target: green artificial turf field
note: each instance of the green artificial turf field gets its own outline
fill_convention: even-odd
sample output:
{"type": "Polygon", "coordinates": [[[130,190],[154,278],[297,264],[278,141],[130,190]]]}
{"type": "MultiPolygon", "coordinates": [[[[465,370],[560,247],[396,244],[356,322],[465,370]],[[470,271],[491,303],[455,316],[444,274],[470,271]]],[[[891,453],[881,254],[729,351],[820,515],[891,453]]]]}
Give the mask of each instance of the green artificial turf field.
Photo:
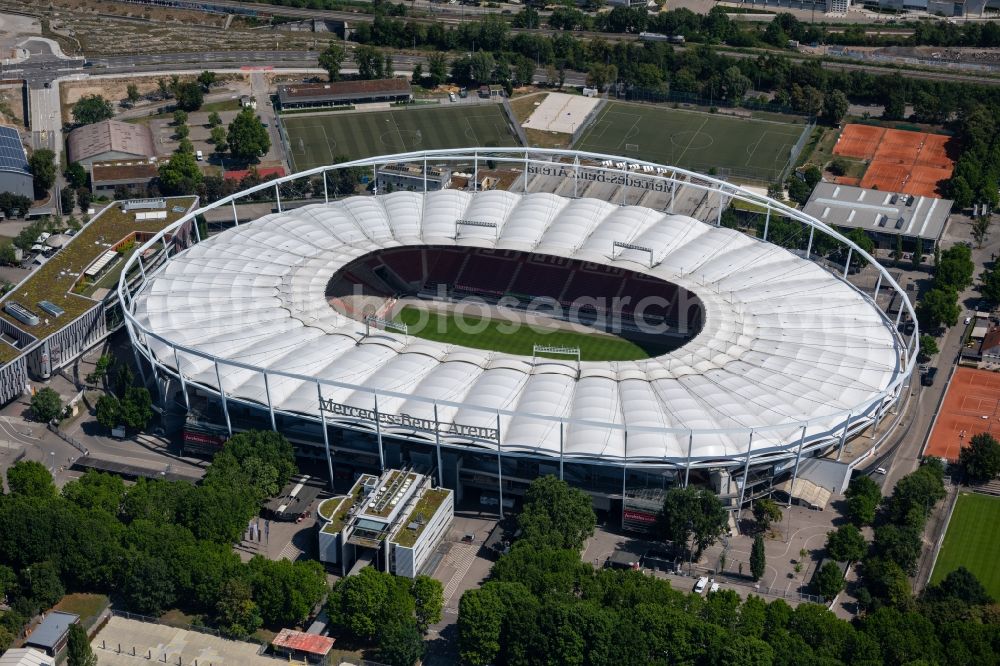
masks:
{"type": "Polygon", "coordinates": [[[414,106],[385,111],[361,112],[337,112],[319,115],[281,117],[281,122],[286,130],[294,170],[299,171],[333,163],[336,155],[353,159],[418,150],[455,148],[475,146],[492,147],[509,147],[518,145],[499,106],[495,104],[439,107],[435,106],[414,106]]]}
{"type": "MultiPolygon", "coordinates": [[[[534,344],[555,347],[579,347],[582,361],[614,361],[643,359],[665,353],[676,346],[670,347],[637,343],[621,338],[598,333],[579,333],[571,331],[555,330],[543,333],[523,324],[513,332],[507,332],[512,323],[502,319],[490,320],[470,315],[438,314],[407,306],[400,311],[395,319],[409,326],[408,334],[433,341],[532,357],[534,344]],[[426,322],[421,328],[415,328],[422,320],[426,322]],[[462,323],[456,321],[460,316],[462,323]]],[[[552,357],[568,359],[568,355],[552,357]]]]}
{"type": "Polygon", "coordinates": [[[788,162],[791,150],[806,129],[803,125],[740,118],[731,116],[620,102],[609,102],[574,147],[581,150],[636,158],[707,173],[713,167],[720,176],[771,181],[776,180],[788,162]]]}
{"type": "Polygon", "coordinates": [[[960,496],[947,528],[946,534],[930,582],[937,583],[948,574],[962,565],[975,575],[994,598],[1000,599],[1000,512],[1000,498],[977,494],[965,493],[960,496]]]}

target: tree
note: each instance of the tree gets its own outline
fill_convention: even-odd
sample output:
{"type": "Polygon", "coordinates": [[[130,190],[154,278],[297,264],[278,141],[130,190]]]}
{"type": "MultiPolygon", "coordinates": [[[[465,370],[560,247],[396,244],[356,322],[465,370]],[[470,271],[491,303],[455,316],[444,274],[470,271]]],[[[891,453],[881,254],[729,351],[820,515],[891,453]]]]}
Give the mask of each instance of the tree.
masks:
{"type": "MultiPolygon", "coordinates": [[[[272,625],[293,626],[303,622],[328,589],[326,583],[325,573],[321,564],[316,560],[292,562],[288,560],[271,561],[258,555],[253,557],[248,566],[248,581],[254,591],[254,601],[258,604],[264,624],[272,625]]],[[[244,519],[243,528],[247,524],[244,519]]]]}
{"type": "Polygon", "coordinates": [[[593,534],[597,522],[590,496],[551,475],[534,479],[526,491],[524,506],[517,523],[523,532],[522,538],[539,548],[544,547],[564,548],[578,551],[582,548],[585,540],[593,534]]]}
{"type": "Polygon", "coordinates": [[[67,185],[60,189],[60,206],[63,213],[69,213],[73,211],[76,201],[76,194],[74,189],[71,185],[67,185]]]}
{"type": "Polygon", "coordinates": [[[125,565],[119,590],[131,609],[143,614],[157,616],[175,604],[177,599],[176,577],[167,562],[162,558],[143,551],[133,553],[125,565]]]}
{"type": "Polygon", "coordinates": [[[11,243],[0,244],[0,265],[13,266],[17,264],[18,262],[17,256],[14,245],[11,243]]]}
{"type": "Polygon", "coordinates": [[[100,122],[114,117],[114,112],[112,104],[101,96],[95,94],[81,97],[72,108],[72,115],[75,123],[82,125],[86,125],[100,122]]]}
{"type": "Polygon", "coordinates": [[[1000,304],[1000,268],[995,263],[993,267],[983,272],[981,276],[982,285],[980,290],[984,299],[994,306],[1000,304]]]}
{"type": "Polygon", "coordinates": [[[129,83],[127,86],[126,98],[130,106],[134,106],[139,100],[140,96],[137,85],[133,83],[129,83]]]}
{"type": "Polygon", "coordinates": [[[422,63],[417,63],[413,68],[411,76],[411,85],[421,86],[423,82],[423,67],[422,63]]]}
{"type": "Polygon", "coordinates": [[[825,95],[823,106],[823,116],[826,121],[832,125],[839,125],[849,109],[849,103],[846,95],[840,90],[832,90],[825,95]]]}
{"type": "Polygon", "coordinates": [[[30,405],[33,417],[38,421],[44,423],[48,423],[57,418],[63,413],[63,405],[62,400],[58,393],[49,387],[44,387],[35,393],[30,400],[30,405]]]}
{"type": "Polygon", "coordinates": [[[114,363],[114,357],[109,354],[102,354],[95,363],[94,370],[85,377],[86,382],[90,384],[97,384],[104,380],[107,376],[110,369],[114,363]]]}
{"type": "Polygon", "coordinates": [[[722,79],[722,94],[725,99],[733,104],[737,104],[744,98],[752,83],[748,77],[746,77],[738,67],[734,65],[725,70],[722,79]]]}
{"type": "Polygon", "coordinates": [[[965,244],[957,244],[941,252],[935,268],[935,287],[950,288],[959,291],[972,285],[975,265],[971,257],[971,247],[965,244]]]}
{"type": "Polygon", "coordinates": [[[755,502],[753,509],[753,514],[761,530],[767,530],[772,522],[780,521],[782,516],[781,511],[777,504],[771,498],[764,498],[755,502]]]}
{"type": "Polygon", "coordinates": [[[244,108],[236,117],[230,125],[227,138],[231,153],[238,159],[249,161],[255,161],[262,155],[266,154],[270,147],[270,138],[266,129],[261,121],[250,108],[244,108]]]}
{"type": "Polygon", "coordinates": [[[111,394],[106,394],[97,399],[95,406],[95,417],[100,424],[109,429],[113,429],[122,423],[123,418],[122,413],[123,413],[122,406],[118,398],[111,394]]]}
{"type": "Polygon", "coordinates": [[[34,151],[28,161],[29,167],[33,176],[33,181],[36,197],[40,198],[44,196],[54,183],[56,178],[57,172],[54,160],[55,156],[52,150],[45,148],[41,148],[34,151]]]}
{"type": "Polygon", "coordinates": [[[706,489],[689,488],[673,488],[667,491],[664,501],[664,505],[658,519],[658,531],[662,539],[687,547],[688,539],[693,535],[695,542],[695,556],[698,557],[704,549],[711,545],[727,529],[728,515],[717,495],[706,489]]]}
{"type": "Polygon", "coordinates": [[[429,626],[441,620],[444,601],[443,594],[443,587],[440,581],[424,575],[419,575],[413,581],[410,592],[414,596],[416,625],[421,633],[426,633],[429,626]]]}
{"type": "Polygon", "coordinates": [[[827,561],[819,570],[816,575],[815,582],[816,588],[820,595],[829,601],[836,597],[844,587],[844,577],[842,572],[836,563],[827,561]]]}
{"type": "Polygon", "coordinates": [[[188,113],[181,109],[177,109],[172,113],[173,123],[175,126],[179,126],[183,125],[187,122],[188,118],[188,113]]]}
{"type": "Polygon", "coordinates": [[[976,243],[976,248],[982,248],[985,240],[988,235],[990,221],[990,217],[985,215],[975,218],[972,224],[972,236],[976,243]]]}
{"type": "Polygon", "coordinates": [[[918,304],[917,311],[917,317],[922,329],[927,330],[937,330],[944,326],[956,326],[961,311],[957,301],[957,294],[953,288],[942,289],[935,286],[925,294],[918,304]]]}
{"type": "Polygon", "coordinates": [[[89,470],[83,476],[76,480],[68,482],[63,488],[62,497],[79,507],[89,510],[99,510],[116,517],[119,515],[126,493],[126,488],[123,479],[116,475],[89,470]]]}
{"type": "Polygon", "coordinates": [[[836,561],[847,562],[859,561],[863,558],[867,550],[867,544],[859,529],[853,524],[840,525],[837,530],[828,532],[827,536],[826,549],[829,556],[836,561]]]}
{"type": "Polygon", "coordinates": [[[210,139],[215,147],[215,151],[220,153],[225,152],[228,147],[227,140],[227,132],[225,128],[221,126],[214,126],[210,132],[210,139]]]}
{"type": "Polygon", "coordinates": [[[166,195],[191,194],[202,181],[203,177],[193,154],[186,152],[179,152],[172,155],[169,161],[160,165],[158,171],[159,188],[166,195]]]}
{"type": "Polygon", "coordinates": [[[97,666],[98,661],[91,648],[86,629],[78,622],[70,625],[68,637],[67,660],[67,666],[97,666]]]}
{"type": "Polygon", "coordinates": [[[53,561],[44,561],[31,564],[21,572],[20,579],[21,594],[32,603],[34,611],[47,609],[59,601],[65,593],[65,588],[59,576],[59,568],[53,561]]]}
{"type": "MultiPolygon", "coordinates": [[[[189,138],[185,135],[179,139],[178,146],[174,153],[184,153],[192,155],[194,154],[194,149],[193,144],[189,138]]],[[[186,132],[187,126],[182,126],[186,132]]]]}
{"type": "Polygon", "coordinates": [[[210,127],[214,128],[222,125],[222,120],[220,115],[217,111],[212,111],[208,117],[208,122],[210,127]]]}
{"type": "Polygon", "coordinates": [[[923,362],[929,361],[931,357],[939,352],[939,349],[936,340],[933,336],[926,334],[921,334],[919,338],[919,348],[920,346],[919,359],[923,362]]]}
{"type": "Polygon", "coordinates": [[[428,69],[427,86],[432,88],[447,80],[447,67],[448,63],[446,54],[441,52],[432,52],[427,58],[428,69]]]}
{"type": "Polygon", "coordinates": [[[196,111],[202,106],[204,99],[204,93],[200,84],[193,82],[187,82],[179,85],[174,92],[177,104],[180,109],[188,111],[196,111]]]}
{"type": "Polygon", "coordinates": [[[88,182],[88,175],[86,169],[78,162],[72,162],[68,166],[64,175],[71,186],[75,188],[85,187],[88,182]]]}
{"type": "Polygon", "coordinates": [[[347,55],[346,49],[338,43],[334,41],[330,41],[329,45],[319,56],[319,66],[327,72],[330,81],[336,81],[340,79],[340,71],[343,63],[347,55]]]}
{"type": "Polygon", "coordinates": [[[383,78],[384,59],[381,51],[369,45],[363,45],[354,48],[354,60],[358,70],[358,78],[364,80],[383,78]]]}
{"type": "Polygon", "coordinates": [[[198,75],[197,81],[206,93],[216,81],[217,77],[215,72],[205,70],[198,75]]]}
{"type": "Polygon", "coordinates": [[[424,655],[424,642],[421,633],[411,620],[393,618],[380,628],[378,642],[378,658],[380,662],[393,666],[411,666],[424,655]]]}
{"type": "Polygon", "coordinates": [[[254,633],[262,624],[262,618],[257,604],[253,601],[251,588],[246,582],[238,578],[231,578],[224,583],[220,591],[216,605],[216,620],[223,632],[228,636],[235,639],[242,639],[254,633]]]}
{"type": "Polygon", "coordinates": [[[76,190],[76,197],[79,208],[83,213],[87,213],[90,209],[90,205],[92,201],[92,195],[90,191],[87,187],[81,187],[76,190]]]}
{"type": "Polygon", "coordinates": [[[502,624],[504,619],[504,607],[499,597],[494,591],[494,584],[488,583],[481,588],[468,590],[462,596],[459,603],[458,630],[459,652],[463,661],[473,666],[484,666],[495,663],[501,649],[502,624]]]}
{"type": "Polygon", "coordinates": [[[765,572],[766,564],[766,554],[762,535],[756,534],[754,538],[750,556],[750,570],[754,581],[759,581],[765,572]]]}
{"type": "MultiPolygon", "coordinates": [[[[10,192],[0,192],[0,210],[6,218],[21,217],[26,216],[33,204],[33,200],[29,197],[21,195],[16,195],[10,192]]],[[[29,248],[33,243],[35,236],[27,241],[29,241],[26,246],[22,246],[15,238],[14,244],[23,249],[29,248]]]]}
{"type": "Polygon", "coordinates": [[[11,494],[37,498],[51,498],[56,496],[56,489],[49,471],[42,463],[30,460],[17,462],[7,470],[7,481],[11,494]]]}
{"type": "Polygon", "coordinates": [[[959,462],[967,480],[973,483],[980,483],[992,480],[1000,474],[1000,443],[990,433],[982,432],[972,437],[968,446],[962,448],[959,452],[959,462]]]}
{"type": "Polygon", "coordinates": [[[926,588],[923,595],[925,599],[938,600],[951,598],[956,599],[969,606],[979,606],[993,603],[994,600],[976,576],[963,566],[959,566],[956,570],[949,572],[941,582],[935,585],[931,585],[926,588]]]}
{"type": "Polygon", "coordinates": [[[189,138],[190,132],[190,128],[186,124],[182,124],[175,127],[174,136],[177,140],[182,141],[189,138]]]}
{"type": "Polygon", "coordinates": [[[356,575],[342,579],[334,585],[327,602],[327,611],[332,622],[343,627],[353,635],[363,640],[374,640],[384,617],[392,583],[392,576],[378,571],[368,566],[356,575]]]}

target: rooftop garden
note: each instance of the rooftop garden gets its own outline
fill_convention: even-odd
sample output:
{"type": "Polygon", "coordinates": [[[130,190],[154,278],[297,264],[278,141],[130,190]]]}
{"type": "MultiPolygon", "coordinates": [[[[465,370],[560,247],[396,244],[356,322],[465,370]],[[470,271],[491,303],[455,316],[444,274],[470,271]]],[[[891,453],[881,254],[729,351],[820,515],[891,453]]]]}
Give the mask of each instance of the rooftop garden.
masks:
{"type": "MultiPolygon", "coordinates": [[[[42,321],[37,326],[27,326],[0,310],[0,315],[19,328],[40,339],[47,337],[94,306],[96,301],[72,292],[86,268],[103,254],[136,232],[155,233],[180,218],[184,213],[174,212],[175,207],[183,208],[185,212],[195,201],[194,197],[167,199],[166,219],[158,220],[136,221],[134,212],[124,212],[113,202],[80,231],[68,244],[34,272],[28,279],[10,292],[3,300],[14,300],[38,315],[42,321]],[[59,317],[48,316],[38,306],[38,301],[46,300],[63,309],[65,313],[59,317]]],[[[0,359],[5,351],[0,345],[0,359]]]]}
{"type": "Polygon", "coordinates": [[[403,522],[402,526],[397,532],[393,541],[402,547],[412,547],[423,531],[433,516],[450,493],[448,489],[433,489],[426,491],[403,522]],[[414,522],[418,523],[416,529],[410,529],[409,525],[414,522]]]}
{"type": "Polygon", "coordinates": [[[368,475],[364,475],[357,480],[347,496],[339,499],[339,503],[335,508],[331,505],[329,518],[322,513],[323,506],[332,500],[326,500],[320,508],[321,515],[331,521],[321,529],[322,531],[329,534],[337,534],[343,529],[350,509],[354,506],[362,499],[364,482],[369,478],[375,478],[368,475]]]}

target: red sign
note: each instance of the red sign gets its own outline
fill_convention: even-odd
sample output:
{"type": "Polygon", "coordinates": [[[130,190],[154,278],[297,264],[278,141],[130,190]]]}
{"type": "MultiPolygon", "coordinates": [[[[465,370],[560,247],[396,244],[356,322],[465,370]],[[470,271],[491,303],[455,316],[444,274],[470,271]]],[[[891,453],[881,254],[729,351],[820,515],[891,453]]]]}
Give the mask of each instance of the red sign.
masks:
{"type": "Polygon", "coordinates": [[[639,511],[626,509],[624,512],[624,520],[628,521],[637,522],[648,524],[653,524],[657,520],[656,515],[639,511]]]}
{"type": "Polygon", "coordinates": [[[185,430],[183,433],[183,441],[198,444],[205,444],[217,447],[221,447],[224,442],[222,438],[205,434],[185,430]]]}

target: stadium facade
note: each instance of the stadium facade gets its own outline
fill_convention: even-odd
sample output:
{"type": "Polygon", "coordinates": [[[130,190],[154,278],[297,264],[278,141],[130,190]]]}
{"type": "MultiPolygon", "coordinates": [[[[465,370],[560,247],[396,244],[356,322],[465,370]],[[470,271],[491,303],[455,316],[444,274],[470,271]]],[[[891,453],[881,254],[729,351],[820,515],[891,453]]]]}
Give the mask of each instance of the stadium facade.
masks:
{"type": "MultiPolygon", "coordinates": [[[[552,473],[591,492],[599,509],[622,508],[622,497],[679,484],[710,484],[734,506],[769,490],[776,479],[795,475],[803,458],[840,452],[851,438],[877,430],[906,393],[917,351],[917,333],[900,335],[901,318],[915,319],[912,307],[894,279],[860,248],[816,219],[765,197],[698,173],[624,158],[561,150],[470,148],[375,157],[298,173],[230,196],[179,219],[177,226],[210,209],[233,206],[233,227],[184,249],[168,247],[166,260],[150,271],[142,267],[142,251],[133,255],[143,279],[118,285],[128,329],[137,351],[155,371],[163,397],[188,409],[194,438],[208,443],[245,427],[275,428],[326,460],[331,478],[404,465],[428,469],[461,500],[469,490],[499,497],[501,507],[536,476],[552,473]],[[420,339],[403,328],[332,306],[345,284],[387,300],[438,294],[516,297],[504,307],[522,308],[526,297],[547,297],[561,305],[596,294],[666,296],[663,321],[680,346],[651,358],[611,362],[503,353],[420,339]],[[520,174],[509,191],[410,191],[343,198],[283,210],[281,184],[358,166],[373,174],[386,165],[407,163],[467,169],[516,169],[520,174]],[[766,219],[760,239],[718,225],[722,210],[735,200],[751,205],[766,219]],[[242,198],[273,187],[277,212],[240,225],[236,205],[242,198]],[[671,212],[680,191],[718,200],[718,213],[706,222],[671,212]],[[788,250],[766,241],[771,220],[801,225],[804,249],[788,250]],[[878,272],[874,289],[861,290],[845,278],[857,252],[878,272]],[[847,259],[839,267],[813,260],[819,233],[843,245],[847,259]],[[575,196],[593,181],[621,187],[614,201],[575,196]],[[563,195],[533,191],[532,178],[568,178],[563,195]],[[652,191],[669,197],[663,211],[628,203],[652,191]],[[881,302],[896,303],[894,316],[883,310],[881,302]]],[[[637,311],[616,305],[615,314],[632,323],[637,311]]],[[[152,248],[171,232],[169,227],[145,244],[152,248]]],[[[605,312],[592,304],[586,310],[592,318],[605,312]]]]}

